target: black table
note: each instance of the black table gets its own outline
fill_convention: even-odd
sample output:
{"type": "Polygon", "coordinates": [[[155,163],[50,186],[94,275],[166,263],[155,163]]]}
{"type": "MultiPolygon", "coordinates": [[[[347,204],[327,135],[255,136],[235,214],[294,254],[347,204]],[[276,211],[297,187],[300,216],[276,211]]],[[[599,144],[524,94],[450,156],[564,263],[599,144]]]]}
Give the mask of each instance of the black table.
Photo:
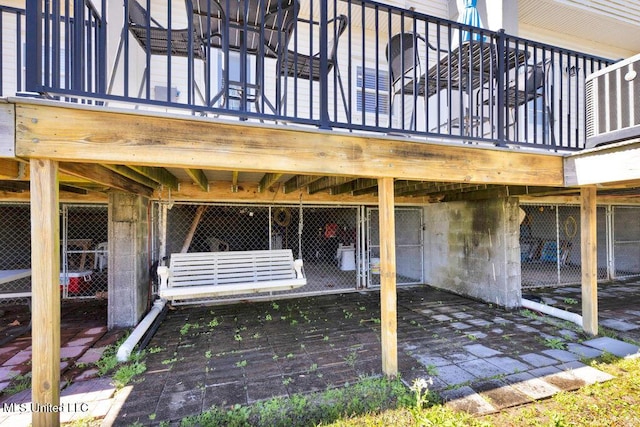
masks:
{"type": "MultiPolygon", "coordinates": [[[[418,95],[429,97],[444,89],[461,91],[469,96],[475,91],[483,87],[493,86],[498,75],[498,65],[497,46],[491,42],[473,40],[464,42],[430,66],[427,73],[423,75],[419,83],[421,91],[418,95]]],[[[505,75],[508,75],[508,71],[526,62],[529,54],[526,50],[505,49],[503,58],[505,75]]],[[[462,119],[458,118],[451,120],[451,127],[463,127],[467,135],[473,127],[481,123],[487,117],[468,115],[462,119]]],[[[439,126],[449,125],[446,123],[439,126]]]]}

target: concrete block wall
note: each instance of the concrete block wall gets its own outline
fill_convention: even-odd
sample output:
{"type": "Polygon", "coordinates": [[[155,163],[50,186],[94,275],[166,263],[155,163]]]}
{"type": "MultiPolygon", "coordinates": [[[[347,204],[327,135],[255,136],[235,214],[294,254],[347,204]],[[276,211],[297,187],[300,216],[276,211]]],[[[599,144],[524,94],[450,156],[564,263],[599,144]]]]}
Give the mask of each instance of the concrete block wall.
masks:
{"type": "Polygon", "coordinates": [[[425,207],[424,245],[425,249],[425,281],[430,285],[508,308],[519,307],[521,302],[521,287],[518,202],[516,198],[467,201],[432,204],[425,207]]]}
{"type": "Polygon", "coordinates": [[[108,297],[108,328],[135,326],[146,312],[148,307],[149,287],[149,252],[148,247],[149,223],[147,213],[148,199],[140,196],[119,192],[112,192],[109,196],[109,262],[108,297]]]}

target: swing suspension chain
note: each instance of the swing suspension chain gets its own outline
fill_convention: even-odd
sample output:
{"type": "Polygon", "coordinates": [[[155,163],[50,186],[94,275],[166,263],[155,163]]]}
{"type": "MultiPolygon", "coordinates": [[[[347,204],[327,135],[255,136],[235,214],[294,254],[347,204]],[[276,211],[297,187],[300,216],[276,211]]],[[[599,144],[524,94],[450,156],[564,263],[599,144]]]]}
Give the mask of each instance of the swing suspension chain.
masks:
{"type": "Polygon", "coordinates": [[[302,193],[300,193],[299,204],[299,213],[298,234],[299,245],[298,258],[302,260],[302,244],[303,222],[303,214],[302,197],[302,193]]]}

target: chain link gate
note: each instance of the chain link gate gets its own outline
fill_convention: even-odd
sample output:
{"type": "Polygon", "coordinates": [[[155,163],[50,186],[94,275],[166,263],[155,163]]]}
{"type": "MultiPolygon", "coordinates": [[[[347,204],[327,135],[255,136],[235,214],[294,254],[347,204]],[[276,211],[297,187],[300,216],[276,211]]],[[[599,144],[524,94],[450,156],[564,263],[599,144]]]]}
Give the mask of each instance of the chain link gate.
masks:
{"type": "MultiPolygon", "coordinates": [[[[0,257],[0,270],[22,270],[31,268],[31,240],[30,207],[28,203],[2,203],[0,206],[0,246],[2,250],[0,257]]],[[[3,294],[31,292],[31,281],[30,277],[26,277],[0,284],[0,304],[12,304],[22,301],[27,301],[30,299],[18,298],[12,298],[2,297],[3,294]]]]}
{"type": "MultiPolygon", "coordinates": [[[[159,204],[157,227],[158,238],[157,259],[167,256],[165,262],[169,266],[171,253],[184,252],[233,251],[291,249],[295,258],[301,257],[304,262],[304,270],[308,284],[295,290],[276,292],[266,295],[284,295],[288,294],[307,295],[329,292],[356,290],[358,283],[357,255],[358,247],[358,211],[357,207],[313,206],[306,205],[200,204],[175,202],[159,204]],[[162,227],[163,209],[166,209],[166,226],[162,227]]],[[[249,294],[215,298],[217,300],[260,298],[259,294],[249,294]]]]}
{"type": "Polygon", "coordinates": [[[611,240],[612,251],[611,268],[615,278],[622,279],[640,275],[640,207],[622,206],[612,206],[611,209],[613,236],[611,240]]]}
{"type": "MultiPolygon", "coordinates": [[[[580,207],[576,206],[545,204],[520,204],[525,214],[520,226],[520,235],[522,288],[527,289],[539,287],[581,284],[580,207]]],[[[597,280],[618,279],[640,275],[640,207],[607,205],[597,207],[597,280]]]]}
{"type": "Polygon", "coordinates": [[[60,281],[63,298],[105,298],[108,287],[108,207],[105,205],[63,204],[61,211],[62,218],[61,237],[61,268],[60,281]]]}
{"type": "MultiPolygon", "coordinates": [[[[61,245],[60,288],[62,298],[91,298],[104,296],[108,285],[108,251],[107,247],[108,225],[108,211],[106,205],[81,205],[61,204],[60,217],[61,231],[60,229],[61,245]]],[[[0,247],[4,248],[0,260],[0,270],[31,269],[31,238],[30,205],[26,203],[1,203],[0,208],[0,247]]],[[[24,292],[31,292],[31,278],[27,277],[22,279],[0,284],[0,294],[24,292]]],[[[16,303],[16,299],[0,298],[1,303],[16,303]]]]}
{"type": "MultiPolygon", "coordinates": [[[[424,283],[423,274],[423,252],[423,210],[418,208],[396,208],[394,212],[395,218],[396,264],[396,285],[404,285],[424,283]]],[[[368,238],[368,287],[380,287],[380,257],[379,208],[367,208],[368,238]]]]}

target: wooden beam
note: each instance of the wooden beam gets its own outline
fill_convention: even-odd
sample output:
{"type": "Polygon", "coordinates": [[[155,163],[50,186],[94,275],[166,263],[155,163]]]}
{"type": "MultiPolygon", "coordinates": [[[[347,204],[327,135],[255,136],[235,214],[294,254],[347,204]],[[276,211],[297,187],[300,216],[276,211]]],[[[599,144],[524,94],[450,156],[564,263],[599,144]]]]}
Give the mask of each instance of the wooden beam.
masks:
{"type": "Polygon", "coordinates": [[[103,166],[99,165],[72,163],[60,163],[60,169],[64,169],[66,173],[82,177],[101,184],[130,193],[139,194],[148,197],[153,194],[153,189],[149,188],[111,171],[103,166]]]}
{"type": "Polygon", "coordinates": [[[259,186],[259,192],[265,192],[267,191],[281,178],[282,174],[281,174],[268,173],[264,175],[260,181],[259,186]]]}
{"type": "Polygon", "coordinates": [[[385,376],[396,377],[398,373],[397,340],[397,304],[396,281],[395,224],[394,182],[392,178],[382,178],[378,180],[379,196],[379,225],[380,247],[380,274],[381,286],[380,290],[381,306],[381,334],[382,356],[382,369],[385,376]]]}
{"type": "MultiPolygon", "coordinates": [[[[237,191],[233,192],[229,182],[215,181],[210,184],[208,192],[204,192],[197,185],[190,183],[181,183],[179,190],[171,193],[171,199],[175,201],[206,202],[251,203],[280,203],[299,204],[300,193],[285,193],[281,191],[274,193],[258,193],[258,184],[254,182],[239,182],[237,191]]],[[[337,204],[365,204],[369,205],[378,203],[378,198],[371,195],[353,196],[349,194],[331,195],[325,192],[321,192],[313,195],[304,194],[305,203],[314,203],[326,205],[337,204]]],[[[415,198],[396,198],[396,204],[409,205],[414,206],[422,201],[415,198]]],[[[154,192],[153,199],[167,200],[167,193],[159,189],[154,192]]]]}
{"type": "Polygon", "coordinates": [[[422,197],[426,199],[428,203],[438,202],[443,200],[444,196],[433,191],[434,188],[440,188],[438,187],[444,183],[438,183],[419,181],[396,180],[394,184],[394,193],[397,201],[399,197],[422,197]]]}
{"type": "Polygon", "coordinates": [[[209,187],[209,182],[203,170],[199,169],[195,169],[187,168],[185,171],[190,177],[193,181],[196,184],[204,191],[208,191],[209,187]]]}
{"type": "MultiPolygon", "coordinates": [[[[69,183],[69,184],[78,183],[93,184],[89,180],[79,177],[66,174],[61,171],[60,170],[58,178],[60,182],[69,183]]],[[[23,179],[28,182],[30,178],[30,167],[28,161],[26,162],[20,162],[21,169],[22,169],[21,173],[21,177],[18,179],[23,179]]]]}
{"type": "Polygon", "coordinates": [[[505,186],[493,186],[487,187],[485,184],[474,188],[469,188],[458,190],[451,190],[440,193],[443,197],[443,202],[464,201],[468,201],[483,200],[499,198],[504,198],[509,196],[508,188],[505,186]]]}
{"type": "Polygon", "coordinates": [[[290,193],[297,190],[307,186],[323,178],[323,176],[309,175],[297,175],[287,181],[284,186],[284,193],[290,193]]]}
{"type": "Polygon", "coordinates": [[[448,192],[463,191],[469,189],[487,188],[485,184],[455,183],[447,182],[406,182],[402,183],[396,183],[396,196],[411,196],[428,195],[437,193],[440,194],[448,192]]]}
{"type": "Polygon", "coordinates": [[[0,179],[22,179],[20,176],[25,174],[21,172],[20,163],[14,160],[0,158],[0,179]]]}
{"type": "Polygon", "coordinates": [[[199,205],[196,210],[191,226],[188,232],[181,250],[181,253],[187,253],[192,241],[193,237],[203,215],[207,211],[208,206],[204,205],[199,205]]]}
{"type": "Polygon", "coordinates": [[[158,183],[144,175],[126,166],[105,164],[101,166],[103,166],[106,168],[126,177],[132,180],[150,188],[154,188],[154,189],[158,187],[158,183]]]}
{"type": "Polygon", "coordinates": [[[129,165],[130,168],[139,173],[162,185],[163,185],[173,190],[177,190],[179,187],[179,182],[177,178],[172,174],[164,168],[152,167],[133,165],[129,165]]]}
{"type": "Polygon", "coordinates": [[[30,186],[29,182],[23,181],[0,181],[0,190],[9,192],[18,193],[25,192],[29,191],[30,186]]]}
{"type": "Polygon", "coordinates": [[[581,189],[581,259],[582,281],[582,308],[583,328],[586,333],[593,335],[598,335],[598,311],[597,288],[597,221],[596,186],[589,186],[581,189]]]}
{"type": "MultiPolygon", "coordinates": [[[[31,159],[31,239],[32,301],[32,403],[38,407],[58,407],[60,400],[60,300],[59,279],[60,245],[59,222],[58,163],[50,160],[31,159]]],[[[52,426],[59,425],[59,413],[55,411],[33,411],[31,423],[35,426],[52,426]]]]}
{"type": "MultiPolygon", "coordinates": [[[[104,204],[108,202],[107,194],[90,190],[89,194],[80,194],[72,192],[67,192],[61,186],[59,195],[61,203],[83,203],[104,204]]],[[[13,203],[17,202],[22,203],[30,203],[30,191],[27,191],[19,193],[12,193],[4,191],[0,188],[0,202],[4,202],[13,203]]]]}
{"type": "Polygon", "coordinates": [[[563,186],[563,156],[556,153],[535,153],[528,151],[437,143],[426,139],[417,140],[398,137],[366,135],[245,122],[231,123],[227,121],[189,116],[172,118],[148,113],[115,111],[102,108],[55,103],[50,101],[19,99],[16,103],[16,154],[23,158],[37,157],[95,163],[132,164],[136,165],[247,171],[270,173],[364,177],[389,177],[398,179],[515,185],[527,185],[534,182],[542,186],[563,186]]]}
{"type": "Polygon", "coordinates": [[[60,184],[59,188],[60,192],[65,192],[83,195],[89,194],[89,190],[78,186],[68,185],[60,183],[60,184]]]}
{"type": "Polygon", "coordinates": [[[597,184],[609,184],[640,180],[640,140],[630,143],[620,143],[570,155],[564,161],[565,186],[579,186],[597,184]]]}
{"type": "Polygon", "coordinates": [[[6,157],[11,158],[15,157],[15,150],[16,134],[15,108],[14,104],[6,103],[3,99],[0,103],[0,157],[6,157]]]}
{"type": "MultiPolygon", "coordinates": [[[[580,205],[581,201],[580,194],[575,195],[565,196],[544,196],[540,197],[532,196],[519,196],[520,203],[541,204],[569,204],[580,205]]],[[[611,195],[603,195],[598,190],[597,203],[601,205],[605,205],[609,204],[614,205],[640,205],[640,198],[631,196],[632,197],[611,195]]]]}

